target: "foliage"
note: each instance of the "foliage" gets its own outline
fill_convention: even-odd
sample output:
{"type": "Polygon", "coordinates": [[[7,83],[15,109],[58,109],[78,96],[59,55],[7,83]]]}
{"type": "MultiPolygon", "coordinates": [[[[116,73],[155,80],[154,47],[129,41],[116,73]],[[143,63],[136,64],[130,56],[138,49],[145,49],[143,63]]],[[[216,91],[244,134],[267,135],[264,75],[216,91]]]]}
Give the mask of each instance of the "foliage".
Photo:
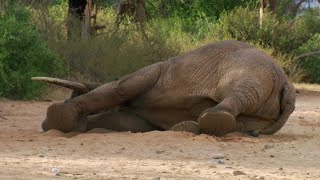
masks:
{"type": "Polygon", "coordinates": [[[236,39],[242,41],[255,42],[262,45],[265,48],[273,48],[276,53],[282,54],[291,53],[298,48],[304,43],[308,41],[312,36],[320,31],[320,16],[315,14],[307,13],[303,16],[298,17],[293,21],[286,21],[281,19],[277,19],[277,17],[271,14],[266,16],[263,21],[263,25],[260,29],[259,20],[259,16],[258,11],[247,8],[240,7],[228,13],[223,13],[219,22],[221,34],[220,32],[221,39],[228,37],[236,39]]]}
{"type": "Polygon", "coordinates": [[[259,0],[228,0],[224,1],[214,0],[145,0],[149,19],[143,26],[139,26],[126,19],[121,23],[119,27],[115,24],[117,13],[118,0],[98,0],[94,2],[103,5],[99,8],[97,23],[107,27],[99,31],[99,35],[86,40],[80,39],[66,40],[67,0],[37,0],[19,1],[5,0],[7,6],[4,12],[2,3],[0,14],[0,80],[2,84],[0,88],[0,95],[12,98],[32,98],[40,94],[41,88],[40,83],[30,82],[30,77],[39,75],[48,76],[58,76],[65,75],[65,69],[69,69],[68,78],[84,81],[88,80],[105,82],[134,71],[144,66],[176,56],[209,42],[228,39],[235,39],[248,42],[259,47],[272,56],[283,68],[291,80],[296,81],[320,82],[319,58],[312,57],[296,62],[294,56],[319,49],[320,35],[320,13],[319,9],[300,11],[298,16],[293,16],[287,13],[291,0],[279,1],[276,11],[272,14],[265,13],[262,28],[259,24],[259,0]]]}
{"type": "MultiPolygon", "coordinates": [[[[304,59],[300,59],[299,62],[306,71],[307,73],[307,81],[313,83],[320,83],[320,58],[319,56],[317,57],[309,57],[304,59]]],[[[310,52],[315,51],[319,51],[320,49],[320,33],[314,35],[308,42],[304,44],[297,50],[299,54],[307,53],[310,52]]]]}
{"type": "Polygon", "coordinates": [[[2,82],[0,88],[0,95],[5,97],[14,98],[30,98],[39,96],[42,86],[31,81],[31,76],[61,75],[63,74],[63,66],[62,61],[55,56],[46,46],[44,42],[40,38],[35,27],[30,24],[30,13],[24,8],[17,5],[10,5],[0,18],[0,82],[2,82]]]}
{"type": "Polygon", "coordinates": [[[181,20],[173,18],[170,20],[155,19],[150,21],[142,31],[139,26],[129,22],[122,24],[117,28],[113,22],[115,14],[111,9],[103,12],[99,15],[103,20],[105,24],[109,24],[104,34],[87,40],[68,41],[64,40],[63,41],[51,42],[51,48],[63,58],[72,71],[71,76],[77,80],[88,79],[95,81],[100,81],[104,82],[109,81],[131,72],[149,64],[164,60],[182,53],[188,50],[195,45],[195,41],[190,34],[182,31],[181,20]]]}

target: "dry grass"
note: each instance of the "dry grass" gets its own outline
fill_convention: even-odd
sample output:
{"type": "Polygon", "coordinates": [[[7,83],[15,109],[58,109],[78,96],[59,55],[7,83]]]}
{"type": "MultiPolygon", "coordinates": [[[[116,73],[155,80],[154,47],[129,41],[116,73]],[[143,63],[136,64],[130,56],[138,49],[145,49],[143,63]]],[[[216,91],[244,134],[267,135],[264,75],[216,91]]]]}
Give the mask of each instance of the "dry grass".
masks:
{"type": "Polygon", "coordinates": [[[320,92],[320,84],[316,84],[300,83],[294,83],[295,88],[299,90],[313,91],[320,92]]]}

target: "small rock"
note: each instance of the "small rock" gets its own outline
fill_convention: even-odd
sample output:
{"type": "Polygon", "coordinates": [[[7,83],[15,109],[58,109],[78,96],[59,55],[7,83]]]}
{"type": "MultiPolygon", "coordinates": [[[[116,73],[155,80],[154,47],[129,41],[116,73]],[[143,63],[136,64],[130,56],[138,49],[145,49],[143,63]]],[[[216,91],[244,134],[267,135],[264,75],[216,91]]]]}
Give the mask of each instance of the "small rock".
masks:
{"type": "Polygon", "coordinates": [[[83,143],[79,144],[82,146],[85,144],[83,143]]]}
{"type": "Polygon", "coordinates": [[[233,175],[236,176],[241,175],[245,175],[247,174],[241,171],[233,171],[233,175]]]}
{"type": "Polygon", "coordinates": [[[218,163],[220,164],[224,164],[224,161],[223,160],[219,160],[218,163]]]}
{"type": "Polygon", "coordinates": [[[282,171],[284,169],[282,167],[278,169],[282,171]]]}
{"type": "Polygon", "coordinates": [[[75,173],[72,175],[77,176],[84,175],[80,173],[79,173],[75,173]]]}
{"type": "Polygon", "coordinates": [[[216,154],[212,156],[212,159],[224,159],[225,158],[223,154],[216,154]]]}
{"type": "Polygon", "coordinates": [[[266,149],[269,149],[274,148],[274,145],[272,144],[267,144],[263,147],[266,149]]]}
{"type": "Polygon", "coordinates": [[[43,155],[39,155],[39,157],[46,157],[43,155]]]}
{"type": "Polygon", "coordinates": [[[160,180],[160,177],[155,177],[151,180],[160,180]]]}
{"type": "Polygon", "coordinates": [[[257,130],[255,130],[251,132],[250,135],[254,137],[258,137],[260,134],[261,133],[257,130]]]}
{"type": "Polygon", "coordinates": [[[57,168],[52,168],[52,173],[57,174],[55,175],[60,174],[60,170],[57,168]]]}
{"type": "Polygon", "coordinates": [[[157,149],[156,154],[160,154],[166,152],[163,150],[158,150],[157,149]]]}
{"type": "Polygon", "coordinates": [[[262,176],[255,176],[250,179],[251,180],[264,180],[266,179],[262,176]]]}
{"type": "Polygon", "coordinates": [[[196,173],[200,172],[197,168],[196,170],[193,171],[196,172],[198,172],[196,173]]]}
{"type": "Polygon", "coordinates": [[[271,158],[276,157],[274,155],[270,155],[270,157],[273,157],[271,158]]]}
{"type": "Polygon", "coordinates": [[[300,116],[299,115],[299,119],[304,119],[304,117],[300,116]]]}

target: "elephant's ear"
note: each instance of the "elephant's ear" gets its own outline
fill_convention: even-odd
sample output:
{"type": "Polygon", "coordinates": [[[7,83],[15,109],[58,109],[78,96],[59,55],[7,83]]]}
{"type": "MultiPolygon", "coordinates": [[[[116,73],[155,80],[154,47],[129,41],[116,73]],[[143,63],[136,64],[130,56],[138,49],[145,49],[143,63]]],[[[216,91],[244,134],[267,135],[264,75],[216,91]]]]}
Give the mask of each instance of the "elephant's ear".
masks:
{"type": "Polygon", "coordinates": [[[35,81],[39,81],[60,86],[71,89],[78,92],[82,93],[86,93],[90,91],[91,89],[91,88],[86,86],[85,84],[61,79],[49,77],[32,77],[31,79],[35,81]]]}

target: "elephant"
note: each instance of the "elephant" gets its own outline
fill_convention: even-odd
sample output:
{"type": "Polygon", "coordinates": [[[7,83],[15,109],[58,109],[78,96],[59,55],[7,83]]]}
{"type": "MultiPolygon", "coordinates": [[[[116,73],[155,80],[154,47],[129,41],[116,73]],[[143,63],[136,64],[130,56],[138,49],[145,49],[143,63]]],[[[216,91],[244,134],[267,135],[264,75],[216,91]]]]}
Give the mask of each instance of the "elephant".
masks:
{"type": "Polygon", "coordinates": [[[96,128],[104,128],[119,131],[146,132],[156,130],[167,130],[188,131],[197,134],[202,133],[217,136],[222,136],[234,132],[241,132],[256,136],[260,134],[274,134],[282,128],[295,108],[295,88],[289,81],[281,68],[271,57],[255,47],[244,42],[233,40],[214,42],[176,57],[150,65],[110,82],[103,84],[78,83],[59,79],[44,77],[34,77],[33,80],[44,81],[73,89],[73,96],[64,102],[51,104],[47,110],[46,118],[42,124],[43,130],[56,129],[64,132],[79,131],[84,132],[96,128]]]}

